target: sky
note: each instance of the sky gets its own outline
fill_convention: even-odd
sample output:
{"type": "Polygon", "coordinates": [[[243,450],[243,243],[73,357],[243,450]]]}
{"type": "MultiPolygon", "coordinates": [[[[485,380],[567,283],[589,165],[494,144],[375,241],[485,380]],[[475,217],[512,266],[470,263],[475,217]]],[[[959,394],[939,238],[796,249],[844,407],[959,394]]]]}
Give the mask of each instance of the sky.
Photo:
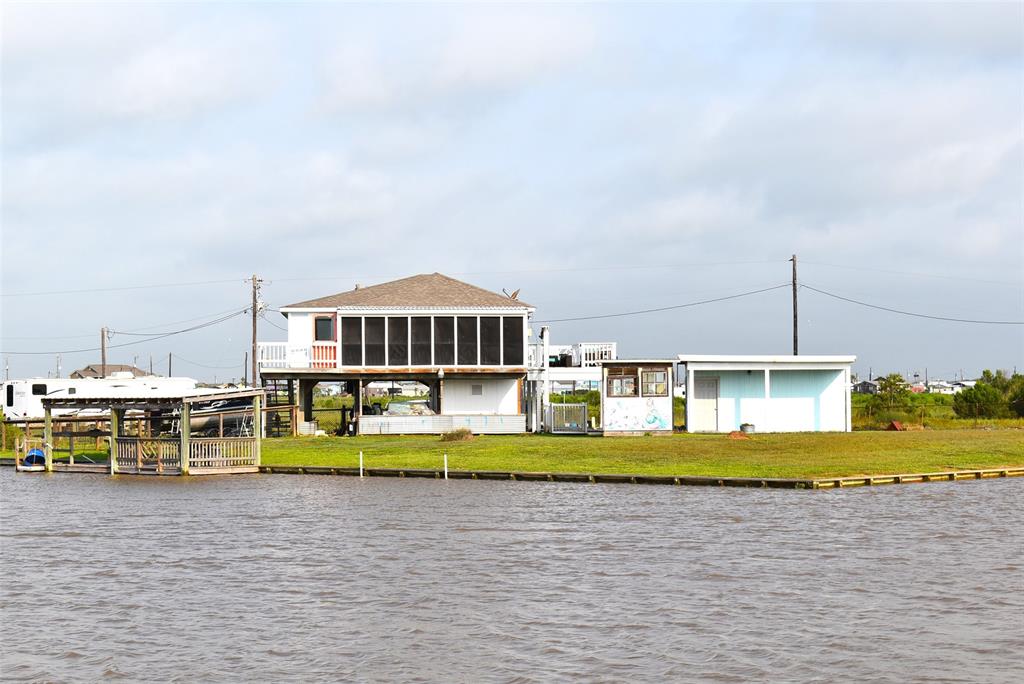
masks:
{"type": "MultiPolygon", "coordinates": [[[[173,373],[208,380],[238,378],[249,346],[250,322],[243,314],[195,331],[155,340],[125,333],[174,332],[248,307],[251,273],[264,278],[260,340],[283,340],[281,305],[420,273],[441,272],[495,291],[520,289],[538,323],[676,306],[790,283],[792,253],[798,257],[800,349],[803,354],[856,354],[855,373],[974,377],[984,368],[1024,369],[1024,325],[969,324],[900,315],[830,297],[808,287],[877,306],[948,318],[1024,322],[1024,5],[1019,3],[611,4],[75,4],[6,2],[1,6],[0,349],[11,378],[41,376],[69,371],[99,360],[99,329],[112,328],[108,363],[133,363],[166,374],[168,353],[174,353],[173,373]]],[[[792,350],[791,291],[782,288],[725,301],[653,313],[550,323],[553,344],[615,340],[623,357],[687,354],[787,354],[792,350]]]]}

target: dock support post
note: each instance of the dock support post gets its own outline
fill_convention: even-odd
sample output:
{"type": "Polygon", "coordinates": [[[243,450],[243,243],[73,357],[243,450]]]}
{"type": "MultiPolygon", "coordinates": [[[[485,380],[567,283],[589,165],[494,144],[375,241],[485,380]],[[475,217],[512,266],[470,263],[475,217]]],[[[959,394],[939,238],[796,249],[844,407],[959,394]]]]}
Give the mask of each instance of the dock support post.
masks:
{"type": "Polygon", "coordinates": [[[123,410],[114,408],[111,408],[110,417],[110,431],[109,458],[110,474],[117,474],[118,470],[117,457],[117,443],[120,432],[123,410]]]}
{"type": "Polygon", "coordinates": [[[363,451],[359,451],[359,478],[363,478],[364,474],[363,457],[363,451]]]}
{"type": "Polygon", "coordinates": [[[445,480],[449,479],[448,476],[448,457],[446,451],[444,454],[444,478],[445,480]]]}
{"type": "Polygon", "coordinates": [[[52,459],[53,451],[53,446],[52,442],[53,438],[52,412],[50,406],[44,407],[44,433],[43,437],[44,445],[45,470],[52,473],[53,467],[52,459]]]}
{"type": "Polygon", "coordinates": [[[255,441],[253,446],[255,461],[255,466],[259,467],[261,463],[261,443],[263,427],[261,400],[258,394],[253,399],[254,420],[253,425],[254,437],[255,441]]]}
{"type": "Polygon", "coordinates": [[[191,406],[188,402],[183,402],[180,409],[180,471],[182,475],[188,475],[189,470],[190,442],[190,410],[191,406]]]}

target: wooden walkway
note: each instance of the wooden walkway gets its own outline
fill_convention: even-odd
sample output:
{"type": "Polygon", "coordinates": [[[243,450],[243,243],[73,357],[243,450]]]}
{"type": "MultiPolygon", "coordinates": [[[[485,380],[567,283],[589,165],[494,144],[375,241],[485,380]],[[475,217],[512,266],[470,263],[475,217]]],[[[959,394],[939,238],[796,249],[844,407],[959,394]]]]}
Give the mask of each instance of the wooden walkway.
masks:
{"type": "MultiPolygon", "coordinates": [[[[932,473],[799,479],[801,478],[752,478],[697,476],[674,476],[580,473],[543,473],[533,472],[449,470],[446,477],[454,479],[570,482],[593,483],[619,483],[686,486],[744,487],[787,489],[832,489],[876,485],[969,480],[1024,476],[1024,466],[1010,468],[950,471],[932,473]]],[[[311,466],[261,466],[259,472],[273,474],[296,474],[360,476],[359,468],[311,466]]],[[[370,477],[399,477],[444,479],[444,469],[364,468],[363,475],[370,477]]]]}
{"type": "MultiPolygon", "coordinates": [[[[1024,477],[1024,465],[1004,468],[948,471],[912,474],[857,476],[833,478],[751,478],[729,477],[639,475],[619,474],[448,470],[448,479],[569,482],[586,483],[614,483],[685,486],[742,487],[807,490],[814,489],[834,489],[880,485],[973,480],[1014,477],[1024,477]]],[[[350,476],[360,476],[360,468],[315,466],[259,466],[259,473],[350,476]]],[[[369,477],[385,477],[443,479],[446,475],[443,469],[364,468],[363,475],[369,477]]],[[[69,468],[64,464],[55,464],[55,472],[85,472],[106,473],[110,470],[106,464],[80,464],[69,468]]],[[[0,466],[14,466],[14,459],[0,459],[0,466]]],[[[251,467],[237,472],[256,472],[251,467]]]]}

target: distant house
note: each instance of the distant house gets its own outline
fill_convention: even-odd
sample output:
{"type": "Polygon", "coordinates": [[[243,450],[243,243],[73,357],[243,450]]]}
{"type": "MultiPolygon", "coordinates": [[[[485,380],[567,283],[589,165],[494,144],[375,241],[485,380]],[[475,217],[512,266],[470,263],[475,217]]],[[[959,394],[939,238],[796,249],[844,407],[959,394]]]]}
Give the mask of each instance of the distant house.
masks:
{"type": "Polygon", "coordinates": [[[852,389],[854,393],[861,394],[869,394],[873,395],[878,393],[878,383],[871,380],[864,380],[853,385],[852,389]]]}
{"type": "Polygon", "coordinates": [[[953,384],[945,381],[933,381],[928,384],[928,392],[938,394],[956,394],[956,389],[953,384]]]}
{"type": "MultiPolygon", "coordinates": [[[[143,377],[151,375],[148,372],[131,365],[125,364],[106,364],[106,375],[109,376],[115,373],[131,373],[133,377],[143,377]]],[[[102,364],[93,364],[72,372],[69,377],[73,379],[90,378],[98,378],[103,377],[102,364]]]]}

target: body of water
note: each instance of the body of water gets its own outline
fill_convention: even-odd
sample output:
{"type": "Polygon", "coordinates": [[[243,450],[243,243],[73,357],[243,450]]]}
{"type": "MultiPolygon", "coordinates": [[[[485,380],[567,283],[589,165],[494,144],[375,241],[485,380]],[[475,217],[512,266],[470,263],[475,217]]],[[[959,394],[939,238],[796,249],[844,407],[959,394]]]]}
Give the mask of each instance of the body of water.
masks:
{"type": "Polygon", "coordinates": [[[25,681],[417,681],[478,682],[617,681],[857,681],[1020,682],[1024,673],[1024,479],[809,492],[750,489],[256,475],[184,478],[17,474],[5,467],[0,470],[0,554],[2,646],[0,676],[25,681]]]}

